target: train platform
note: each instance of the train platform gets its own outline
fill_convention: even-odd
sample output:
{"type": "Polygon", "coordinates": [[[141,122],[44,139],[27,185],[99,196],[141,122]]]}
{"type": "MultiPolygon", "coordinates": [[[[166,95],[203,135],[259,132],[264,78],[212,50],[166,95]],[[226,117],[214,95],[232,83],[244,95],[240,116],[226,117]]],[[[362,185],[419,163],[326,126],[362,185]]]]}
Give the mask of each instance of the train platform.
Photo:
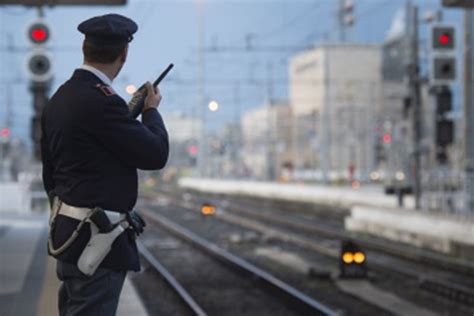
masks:
{"type": "MultiPolygon", "coordinates": [[[[26,315],[51,316],[58,315],[57,308],[57,292],[59,285],[55,272],[55,260],[48,256],[46,251],[47,239],[47,217],[44,215],[8,213],[2,212],[0,216],[0,316],[26,315]]],[[[134,315],[148,315],[130,280],[127,278],[123,290],[117,316],[134,315]]]]}
{"type": "Polygon", "coordinates": [[[407,197],[405,202],[406,208],[397,208],[397,200],[392,196],[385,195],[382,187],[372,186],[363,186],[357,189],[308,184],[300,184],[248,181],[239,181],[191,178],[184,178],[179,181],[180,187],[207,193],[252,196],[250,197],[277,199],[289,201],[310,203],[348,209],[348,214],[345,219],[345,229],[378,236],[447,254],[472,259],[474,251],[474,216],[459,216],[459,214],[441,213],[436,214],[415,210],[413,197],[407,197]]]}

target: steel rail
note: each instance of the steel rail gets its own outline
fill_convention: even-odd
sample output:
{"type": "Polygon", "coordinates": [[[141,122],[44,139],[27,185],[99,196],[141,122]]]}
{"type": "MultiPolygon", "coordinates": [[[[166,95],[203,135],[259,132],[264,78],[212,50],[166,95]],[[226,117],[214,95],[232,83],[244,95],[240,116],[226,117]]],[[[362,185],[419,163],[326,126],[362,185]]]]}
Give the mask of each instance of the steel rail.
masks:
{"type": "Polygon", "coordinates": [[[148,210],[142,210],[142,213],[145,217],[154,222],[167,231],[181,239],[186,241],[210,255],[216,259],[239,271],[251,276],[270,288],[293,304],[296,309],[303,314],[312,314],[316,313],[322,315],[340,315],[337,311],[308,296],[290,285],[282,281],[271,274],[261,269],[241,258],[221,248],[215,244],[208,241],[185,228],[161,215],[148,210]]]}
{"type": "MultiPolygon", "coordinates": [[[[420,287],[462,303],[469,305],[474,305],[474,291],[462,285],[430,276],[424,273],[420,273],[403,267],[390,265],[383,260],[372,259],[366,263],[370,269],[381,271],[381,272],[390,271],[400,274],[417,281],[420,287]]],[[[280,231],[267,225],[247,219],[245,220],[236,216],[221,211],[216,213],[215,216],[225,221],[244,227],[264,233],[271,231],[274,238],[289,242],[305,248],[339,260],[339,252],[333,249],[306,239],[295,234],[280,231]]]]}
{"type": "Polygon", "coordinates": [[[455,260],[444,258],[438,255],[419,251],[391,243],[386,242],[365,237],[358,236],[335,228],[313,223],[311,225],[297,222],[291,221],[275,214],[271,216],[260,213],[238,206],[233,206],[225,208],[233,211],[244,214],[248,217],[285,226],[289,228],[297,229],[298,231],[302,231],[340,240],[347,239],[353,239],[364,249],[377,251],[412,261],[421,263],[425,263],[438,268],[447,269],[472,276],[474,276],[474,264],[463,260],[462,262],[455,260]]]}
{"type": "Polygon", "coordinates": [[[173,290],[177,293],[180,298],[193,313],[198,316],[206,316],[207,314],[196,302],[192,297],[185,289],[173,276],[151,253],[141,242],[137,242],[138,248],[140,253],[148,262],[165,280],[173,290]]]}
{"type": "MultiPolygon", "coordinates": [[[[474,291],[465,286],[445,280],[435,278],[424,273],[419,273],[415,271],[397,266],[389,265],[383,260],[378,260],[374,258],[367,263],[369,268],[383,272],[390,271],[406,276],[417,281],[420,287],[442,296],[447,297],[455,301],[460,302],[469,306],[474,305],[474,291]]],[[[281,240],[291,243],[339,260],[339,251],[335,250],[297,235],[282,231],[261,223],[246,219],[243,219],[236,216],[220,210],[214,216],[224,221],[250,229],[265,233],[271,232],[272,236],[281,240]]],[[[193,209],[179,201],[174,205],[186,209],[193,209]]],[[[270,221],[270,218],[265,218],[265,221],[270,221]]]]}
{"type": "MultiPolygon", "coordinates": [[[[470,261],[458,259],[448,259],[434,253],[430,253],[420,249],[411,249],[394,243],[356,235],[336,228],[313,223],[311,225],[295,222],[291,222],[275,214],[271,216],[256,212],[240,206],[235,205],[235,202],[232,197],[228,198],[234,205],[224,208],[233,211],[244,213],[249,217],[260,220],[281,225],[301,231],[312,233],[329,238],[333,238],[338,240],[351,239],[356,241],[363,249],[372,250],[415,262],[427,264],[437,268],[446,269],[474,277],[474,263],[470,261]]],[[[247,206],[252,203],[246,200],[247,206]]],[[[215,204],[218,206],[220,204],[218,200],[215,204]]],[[[193,197],[197,199],[203,199],[198,197],[193,197]]],[[[171,192],[166,193],[171,195],[171,192]]],[[[248,206],[251,207],[258,207],[256,206],[248,206]]],[[[192,196],[197,194],[193,193],[192,196]]]]}

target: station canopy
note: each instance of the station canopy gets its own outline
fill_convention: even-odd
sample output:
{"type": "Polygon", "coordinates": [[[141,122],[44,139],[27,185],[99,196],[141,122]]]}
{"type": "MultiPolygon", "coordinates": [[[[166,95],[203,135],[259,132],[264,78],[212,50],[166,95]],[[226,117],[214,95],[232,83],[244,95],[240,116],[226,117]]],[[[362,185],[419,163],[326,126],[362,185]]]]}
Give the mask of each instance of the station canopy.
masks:
{"type": "Polygon", "coordinates": [[[125,5],[128,0],[0,0],[0,5],[17,5],[36,6],[47,5],[51,6],[56,5],[125,5]]]}

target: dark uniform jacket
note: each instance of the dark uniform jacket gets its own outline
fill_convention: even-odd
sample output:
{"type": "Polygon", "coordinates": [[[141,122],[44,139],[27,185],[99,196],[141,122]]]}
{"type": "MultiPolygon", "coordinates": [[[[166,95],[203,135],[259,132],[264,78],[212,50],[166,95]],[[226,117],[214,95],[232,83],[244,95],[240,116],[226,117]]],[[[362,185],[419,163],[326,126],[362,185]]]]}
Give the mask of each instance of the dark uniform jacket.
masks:
{"type": "MultiPolygon", "coordinates": [[[[42,120],[42,141],[41,139],[44,189],[49,193],[53,192],[59,199],[72,206],[92,208],[98,206],[104,209],[123,213],[133,209],[137,199],[137,169],[151,170],[163,168],[167,161],[169,148],[168,137],[162,118],[156,109],[148,109],[142,115],[142,123],[132,118],[124,100],[117,95],[97,77],[87,70],[78,69],[68,81],[63,84],[53,96],[44,110],[42,120]]],[[[127,230],[115,240],[110,252],[99,267],[119,270],[140,270],[137,250],[132,231],[127,230]]],[[[53,244],[55,248],[63,244],[76,228],[78,221],[59,214],[52,229],[53,244]]],[[[64,252],[57,257],[61,261],[76,264],[79,256],[90,238],[90,225],[84,225],[76,241],[64,252]]]]}

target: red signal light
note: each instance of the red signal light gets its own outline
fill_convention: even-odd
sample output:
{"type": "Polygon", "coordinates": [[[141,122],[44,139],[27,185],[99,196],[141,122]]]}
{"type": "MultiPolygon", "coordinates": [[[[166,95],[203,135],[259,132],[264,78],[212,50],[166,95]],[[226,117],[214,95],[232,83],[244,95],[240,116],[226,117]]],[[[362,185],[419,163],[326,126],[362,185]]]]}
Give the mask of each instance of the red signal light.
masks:
{"type": "Polygon", "coordinates": [[[48,26],[46,23],[42,22],[38,22],[31,25],[28,30],[28,36],[31,42],[35,44],[42,44],[49,40],[50,35],[50,31],[48,26]]]}
{"type": "Polygon", "coordinates": [[[0,133],[1,137],[6,138],[8,138],[10,134],[10,129],[8,128],[4,128],[2,129],[1,129],[0,133]]]}
{"type": "Polygon", "coordinates": [[[384,134],[383,137],[383,141],[386,145],[387,144],[391,143],[392,138],[390,134],[384,134]]]}
{"type": "Polygon", "coordinates": [[[31,35],[32,39],[36,42],[41,42],[45,41],[47,37],[47,33],[45,29],[40,28],[36,28],[31,31],[31,35]]]}
{"type": "Polygon", "coordinates": [[[443,34],[439,36],[439,42],[441,45],[445,45],[449,44],[450,40],[450,36],[447,34],[443,34]]]}
{"type": "Polygon", "coordinates": [[[188,153],[194,156],[195,155],[198,153],[198,147],[194,145],[192,145],[188,147],[188,153]]]}

